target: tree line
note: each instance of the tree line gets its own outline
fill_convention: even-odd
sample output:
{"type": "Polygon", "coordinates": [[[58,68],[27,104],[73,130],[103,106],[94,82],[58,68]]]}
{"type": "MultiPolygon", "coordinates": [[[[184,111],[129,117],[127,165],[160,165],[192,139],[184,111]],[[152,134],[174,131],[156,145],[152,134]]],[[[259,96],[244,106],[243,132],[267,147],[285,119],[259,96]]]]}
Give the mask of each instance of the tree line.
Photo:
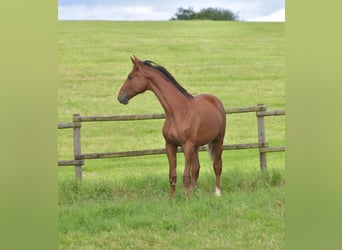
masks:
{"type": "Polygon", "coordinates": [[[201,9],[199,12],[195,12],[193,8],[191,7],[186,8],[180,7],[171,19],[172,20],[219,20],[236,21],[239,19],[237,14],[228,9],[218,8],[211,8],[213,7],[205,8],[201,9]]]}

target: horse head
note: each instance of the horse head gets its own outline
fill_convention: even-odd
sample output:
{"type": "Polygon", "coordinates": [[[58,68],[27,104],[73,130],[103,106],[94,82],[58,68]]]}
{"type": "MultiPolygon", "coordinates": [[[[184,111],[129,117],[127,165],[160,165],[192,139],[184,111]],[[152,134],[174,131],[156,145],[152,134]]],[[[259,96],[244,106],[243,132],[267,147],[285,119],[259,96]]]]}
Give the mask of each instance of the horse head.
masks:
{"type": "Polygon", "coordinates": [[[133,64],[133,68],[131,72],[129,73],[127,78],[121,88],[118,95],[118,101],[122,104],[128,104],[128,101],[135,96],[147,90],[147,84],[148,84],[147,80],[142,71],[142,66],[140,61],[136,56],[132,56],[131,60],[133,64]]]}

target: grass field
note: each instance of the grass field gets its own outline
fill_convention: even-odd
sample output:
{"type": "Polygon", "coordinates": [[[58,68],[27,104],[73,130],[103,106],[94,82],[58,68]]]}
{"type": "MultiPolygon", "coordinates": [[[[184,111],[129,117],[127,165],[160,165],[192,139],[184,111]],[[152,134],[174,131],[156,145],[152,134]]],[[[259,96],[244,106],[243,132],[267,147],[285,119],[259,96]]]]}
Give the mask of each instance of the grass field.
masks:
{"type": "MultiPolygon", "coordinates": [[[[198,186],[189,202],[185,200],[181,179],[184,161],[182,155],[178,154],[178,182],[175,201],[169,201],[168,164],[165,155],[86,161],[83,170],[83,183],[75,183],[73,167],[60,167],[58,173],[59,199],[59,249],[284,249],[284,182],[285,161],[284,153],[268,153],[268,170],[264,175],[259,172],[258,150],[241,150],[237,151],[225,151],[223,155],[222,194],[220,198],[214,197],[214,176],[208,154],[200,152],[201,170],[198,186]]],[[[83,115],[102,115],[148,113],[163,113],[162,108],[153,94],[148,92],[131,100],[128,106],[121,105],[116,101],[117,92],[132,68],[129,56],[134,54],[143,60],[149,59],[164,66],[191,94],[210,93],[219,97],[226,108],[252,106],[261,103],[267,104],[269,110],[285,108],[285,60],[284,23],[256,23],[197,21],[176,22],[167,21],[163,22],[59,22],[58,53],[59,57],[58,122],[70,122],[74,112],[83,115]]],[[[82,152],[87,153],[160,148],[164,146],[161,131],[163,120],[149,121],[82,124],[82,152]]],[[[227,117],[226,144],[257,142],[256,114],[232,114],[227,117]]],[[[285,117],[266,117],[266,138],[271,146],[285,145],[285,117]]],[[[58,135],[59,159],[72,159],[72,130],[59,130],[58,135]]]]}

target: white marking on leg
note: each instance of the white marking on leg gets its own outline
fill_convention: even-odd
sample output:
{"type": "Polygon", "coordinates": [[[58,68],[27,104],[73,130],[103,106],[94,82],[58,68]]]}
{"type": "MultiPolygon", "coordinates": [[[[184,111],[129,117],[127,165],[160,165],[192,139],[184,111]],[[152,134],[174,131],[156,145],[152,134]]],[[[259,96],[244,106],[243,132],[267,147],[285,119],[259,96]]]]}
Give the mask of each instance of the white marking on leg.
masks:
{"type": "Polygon", "coordinates": [[[217,197],[221,196],[221,192],[219,188],[217,186],[215,190],[215,194],[217,197]]]}

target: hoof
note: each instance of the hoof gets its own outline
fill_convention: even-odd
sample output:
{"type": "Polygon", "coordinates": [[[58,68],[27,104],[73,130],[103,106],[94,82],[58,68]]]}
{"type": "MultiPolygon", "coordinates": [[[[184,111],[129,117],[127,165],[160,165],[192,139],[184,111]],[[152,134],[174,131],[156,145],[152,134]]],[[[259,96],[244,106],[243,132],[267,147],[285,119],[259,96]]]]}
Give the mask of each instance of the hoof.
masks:
{"type": "Polygon", "coordinates": [[[217,186],[215,190],[215,194],[217,197],[221,196],[221,192],[219,188],[217,186]]]}

